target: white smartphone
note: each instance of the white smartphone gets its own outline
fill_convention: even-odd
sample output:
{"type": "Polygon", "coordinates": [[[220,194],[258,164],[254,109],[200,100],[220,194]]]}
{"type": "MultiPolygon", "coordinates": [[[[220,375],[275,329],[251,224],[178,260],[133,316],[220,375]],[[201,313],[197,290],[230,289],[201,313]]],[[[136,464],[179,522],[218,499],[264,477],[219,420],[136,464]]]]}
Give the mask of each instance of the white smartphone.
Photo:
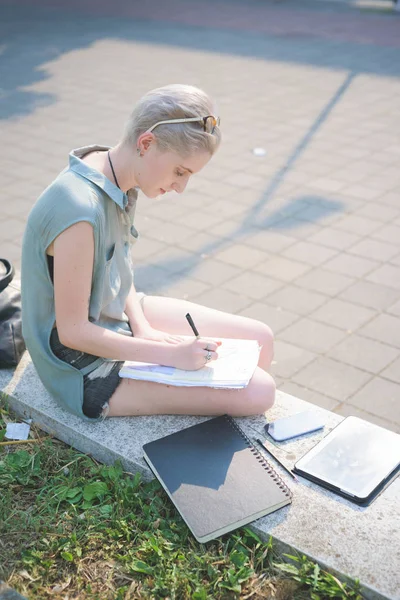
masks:
{"type": "Polygon", "coordinates": [[[318,412],[312,410],[308,410],[266,424],[265,429],[272,438],[277,441],[283,441],[309,433],[323,428],[325,424],[325,421],[322,415],[318,412]]]}

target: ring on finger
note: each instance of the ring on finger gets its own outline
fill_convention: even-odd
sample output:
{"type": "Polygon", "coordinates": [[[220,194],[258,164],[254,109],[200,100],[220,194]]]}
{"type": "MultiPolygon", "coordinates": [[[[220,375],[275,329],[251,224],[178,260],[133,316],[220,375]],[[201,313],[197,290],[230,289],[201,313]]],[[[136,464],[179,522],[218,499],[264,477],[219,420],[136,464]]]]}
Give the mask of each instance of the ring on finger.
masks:
{"type": "Polygon", "coordinates": [[[208,351],[205,357],[206,362],[210,361],[212,357],[212,355],[210,351],[208,351]]]}

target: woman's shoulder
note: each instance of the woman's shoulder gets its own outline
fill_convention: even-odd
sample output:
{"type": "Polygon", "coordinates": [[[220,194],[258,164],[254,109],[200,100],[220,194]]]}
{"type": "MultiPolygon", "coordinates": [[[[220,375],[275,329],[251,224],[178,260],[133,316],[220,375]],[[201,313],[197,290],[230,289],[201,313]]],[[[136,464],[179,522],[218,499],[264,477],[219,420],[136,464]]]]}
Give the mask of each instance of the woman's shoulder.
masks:
{"type": "Polygon", "coordinates": [[[93,184],[89,181],[84,179],[72,170],[65,170],[45,189],[34,204],[28,220],[45,219],[49,217],[53,220],[58,218],[64,220],[69,217],[74,218],[81,217],[96,220],[104,215],[104,204],[102,196],[93,184]]]}

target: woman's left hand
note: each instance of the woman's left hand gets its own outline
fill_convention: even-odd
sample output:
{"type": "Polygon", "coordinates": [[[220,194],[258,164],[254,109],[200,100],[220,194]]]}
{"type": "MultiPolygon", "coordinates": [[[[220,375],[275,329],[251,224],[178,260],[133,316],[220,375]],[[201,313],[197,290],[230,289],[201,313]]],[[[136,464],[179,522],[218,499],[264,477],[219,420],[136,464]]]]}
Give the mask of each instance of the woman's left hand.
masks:
{"type": "Polygon", "coordinates": [[[172,335],[168,333],[155,329],[150,326],[141,326],[140,329],[134,332],[134,337],[144,339],[156,342],[160,342],[173,344],[177,344],[183,341],[185,338],[181,336],[172,335]]]}

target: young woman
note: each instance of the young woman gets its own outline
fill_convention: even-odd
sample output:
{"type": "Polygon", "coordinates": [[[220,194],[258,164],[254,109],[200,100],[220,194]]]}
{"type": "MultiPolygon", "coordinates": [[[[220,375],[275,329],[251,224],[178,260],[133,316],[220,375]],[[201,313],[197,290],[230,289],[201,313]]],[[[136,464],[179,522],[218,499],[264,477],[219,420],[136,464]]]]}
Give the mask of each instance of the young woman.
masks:
{"type": "Polygon", "coordinates": [[[216,415],[228,413],[234,416],[261,414],[274,403],[275,385],[267,371],[273,358],[273,335],[266,324],[244,317],[232,315],[182,300],[146,295],[135,291],[130,247],[138,235],[133,223],[138,187],[149,199],[171,191],[183,193],[188,181],[204,167],[218,148],[220,141],[219,119],[215,117],[212,100],[201,89],[184,85],[171,85],[148,92],[134,108],[121,141],[114,147],[90,146],[71,151],[69,165],[41,195],[30,213],[24,235],[22,257],[22,298],[23,334],[33,362],[43,383],[50,393],[64,408],[86,420],[115,416],[162,414],[216,415]],[[219,343],[210,338],[257,339],[262,347],[259,364],[248,386],[240,390],[224,390],[200,387],[186,388],[121,378],[118,374],[124,360],[146,361],[190,370],[200,369],[208,360],[217,360],[219,343]],[[198,339],[193,335],[185,318],[189,311],[202,337],[198,339]]]}

